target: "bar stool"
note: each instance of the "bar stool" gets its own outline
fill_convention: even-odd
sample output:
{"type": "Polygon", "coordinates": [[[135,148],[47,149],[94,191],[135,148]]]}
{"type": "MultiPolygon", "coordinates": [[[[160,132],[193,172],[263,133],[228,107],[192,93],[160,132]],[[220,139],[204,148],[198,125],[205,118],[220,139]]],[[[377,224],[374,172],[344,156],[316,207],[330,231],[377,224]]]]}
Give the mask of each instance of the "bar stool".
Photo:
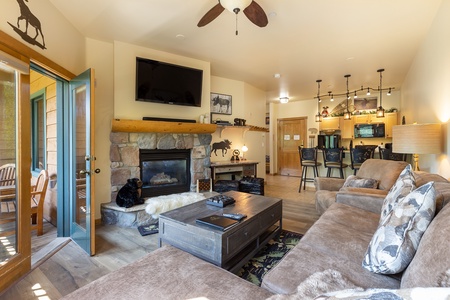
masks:
{"type": "Polygon", "coordinates": [[[356,173],[359,169],[363,162],[364,162],[368,159],[373,158],[374,151],[372,147],[358,147],[356,148],[351,148],[350,150],[351,166],[351,170],[352,168],[354,172],[354,176],[356,173]]]}
{"type": "Polygon", "coordinates": [[[340,172],[340,177],[338,177],[344,179],[344,174],[343,169],[348,167],[348,164],[343,163],[343,148],[323,148],[324,167],[328,169],[327,172],[327,177],[331,177],[331,173],[332,169],[338,169],[340,172]]]}
{"type": "Polygon", "coordinates": [[[406,161],[406,154],[398,153],[393,153],[391,148],[383,148],[379,147],[379,153],[380,159],[388,160],[401,161],[406,161]]]}
{"type": "Polygon", "coordinates": [[[322,163],[321,162],[317,162],[317,155],[318,151],[317,148],[303,148],[299,146],[298,148],[299,150],[300,164],[302,169],[302,173],[300,181],[299,192],[301,192],[302,183],[303,181],[304,191],[306,188],[306,182],[313,182],[314,180],[318,175],[318,169],[317,167],[322,165],[322,163]],[[307,175],[307,171],[308,167],[312,167],[313,171],[313,178],[308,178],[307,175]]]}

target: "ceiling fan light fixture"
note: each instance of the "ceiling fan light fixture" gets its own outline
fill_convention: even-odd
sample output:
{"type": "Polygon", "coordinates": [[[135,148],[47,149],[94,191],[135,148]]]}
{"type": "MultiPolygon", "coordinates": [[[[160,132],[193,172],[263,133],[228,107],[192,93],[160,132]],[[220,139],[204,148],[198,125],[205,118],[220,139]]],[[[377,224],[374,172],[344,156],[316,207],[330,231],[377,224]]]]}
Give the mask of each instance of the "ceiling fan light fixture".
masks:
{"type": "Polygon", "coordinates": [[[251,4],[252,0],[220,0],[220,4],[226,9],[231,12],[233,12],[237,14],[239,11],[243,11],[246,8],[251,4]]]}

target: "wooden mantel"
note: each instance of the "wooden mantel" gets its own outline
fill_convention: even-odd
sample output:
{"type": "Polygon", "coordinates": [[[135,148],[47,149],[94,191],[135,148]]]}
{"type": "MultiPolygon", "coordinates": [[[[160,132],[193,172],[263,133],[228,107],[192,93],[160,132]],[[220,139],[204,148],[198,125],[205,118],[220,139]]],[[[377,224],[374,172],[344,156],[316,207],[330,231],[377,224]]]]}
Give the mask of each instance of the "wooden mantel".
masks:
{"type": "Polygon", "coordinates": [[[215,133],[217,126],[216,124],[185,123],[181,122],[150,121],[144,120],[132,120],[112,119],[112,132],[131,132],[135,133],[144,132],[169,133],[191,133],[193,134],[198,133],[203,134],[210,133],[215,133]]]}

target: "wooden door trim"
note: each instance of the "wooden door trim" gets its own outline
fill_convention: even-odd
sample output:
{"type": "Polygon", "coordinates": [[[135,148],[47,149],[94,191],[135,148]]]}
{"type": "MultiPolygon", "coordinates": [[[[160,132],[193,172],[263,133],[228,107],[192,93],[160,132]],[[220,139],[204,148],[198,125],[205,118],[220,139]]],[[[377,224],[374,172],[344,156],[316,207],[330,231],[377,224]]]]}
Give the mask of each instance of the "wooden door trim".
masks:
{"type": "Polygon", "coordinates": [[[75,77],[75,75],[69,71],[58,64],[52,61],[43,55],[12,37],[4,32],[0,30],[0,44],[15,51],[28,60],[60,77],[64,79],[69,80],[75,77]]]}

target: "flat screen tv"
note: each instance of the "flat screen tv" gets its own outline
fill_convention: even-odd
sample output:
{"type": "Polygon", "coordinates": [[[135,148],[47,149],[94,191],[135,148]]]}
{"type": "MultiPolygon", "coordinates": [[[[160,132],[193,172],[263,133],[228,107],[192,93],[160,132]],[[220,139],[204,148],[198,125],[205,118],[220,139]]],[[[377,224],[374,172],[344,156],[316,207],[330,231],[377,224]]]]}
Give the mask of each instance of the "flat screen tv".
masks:
{"type": "Polygon", "coordinates": [[[196,69],[143,58],[136,57],[136,101],[156,102],[159,103],[201,107],[202,84],[203,70],[196,69]]]}

